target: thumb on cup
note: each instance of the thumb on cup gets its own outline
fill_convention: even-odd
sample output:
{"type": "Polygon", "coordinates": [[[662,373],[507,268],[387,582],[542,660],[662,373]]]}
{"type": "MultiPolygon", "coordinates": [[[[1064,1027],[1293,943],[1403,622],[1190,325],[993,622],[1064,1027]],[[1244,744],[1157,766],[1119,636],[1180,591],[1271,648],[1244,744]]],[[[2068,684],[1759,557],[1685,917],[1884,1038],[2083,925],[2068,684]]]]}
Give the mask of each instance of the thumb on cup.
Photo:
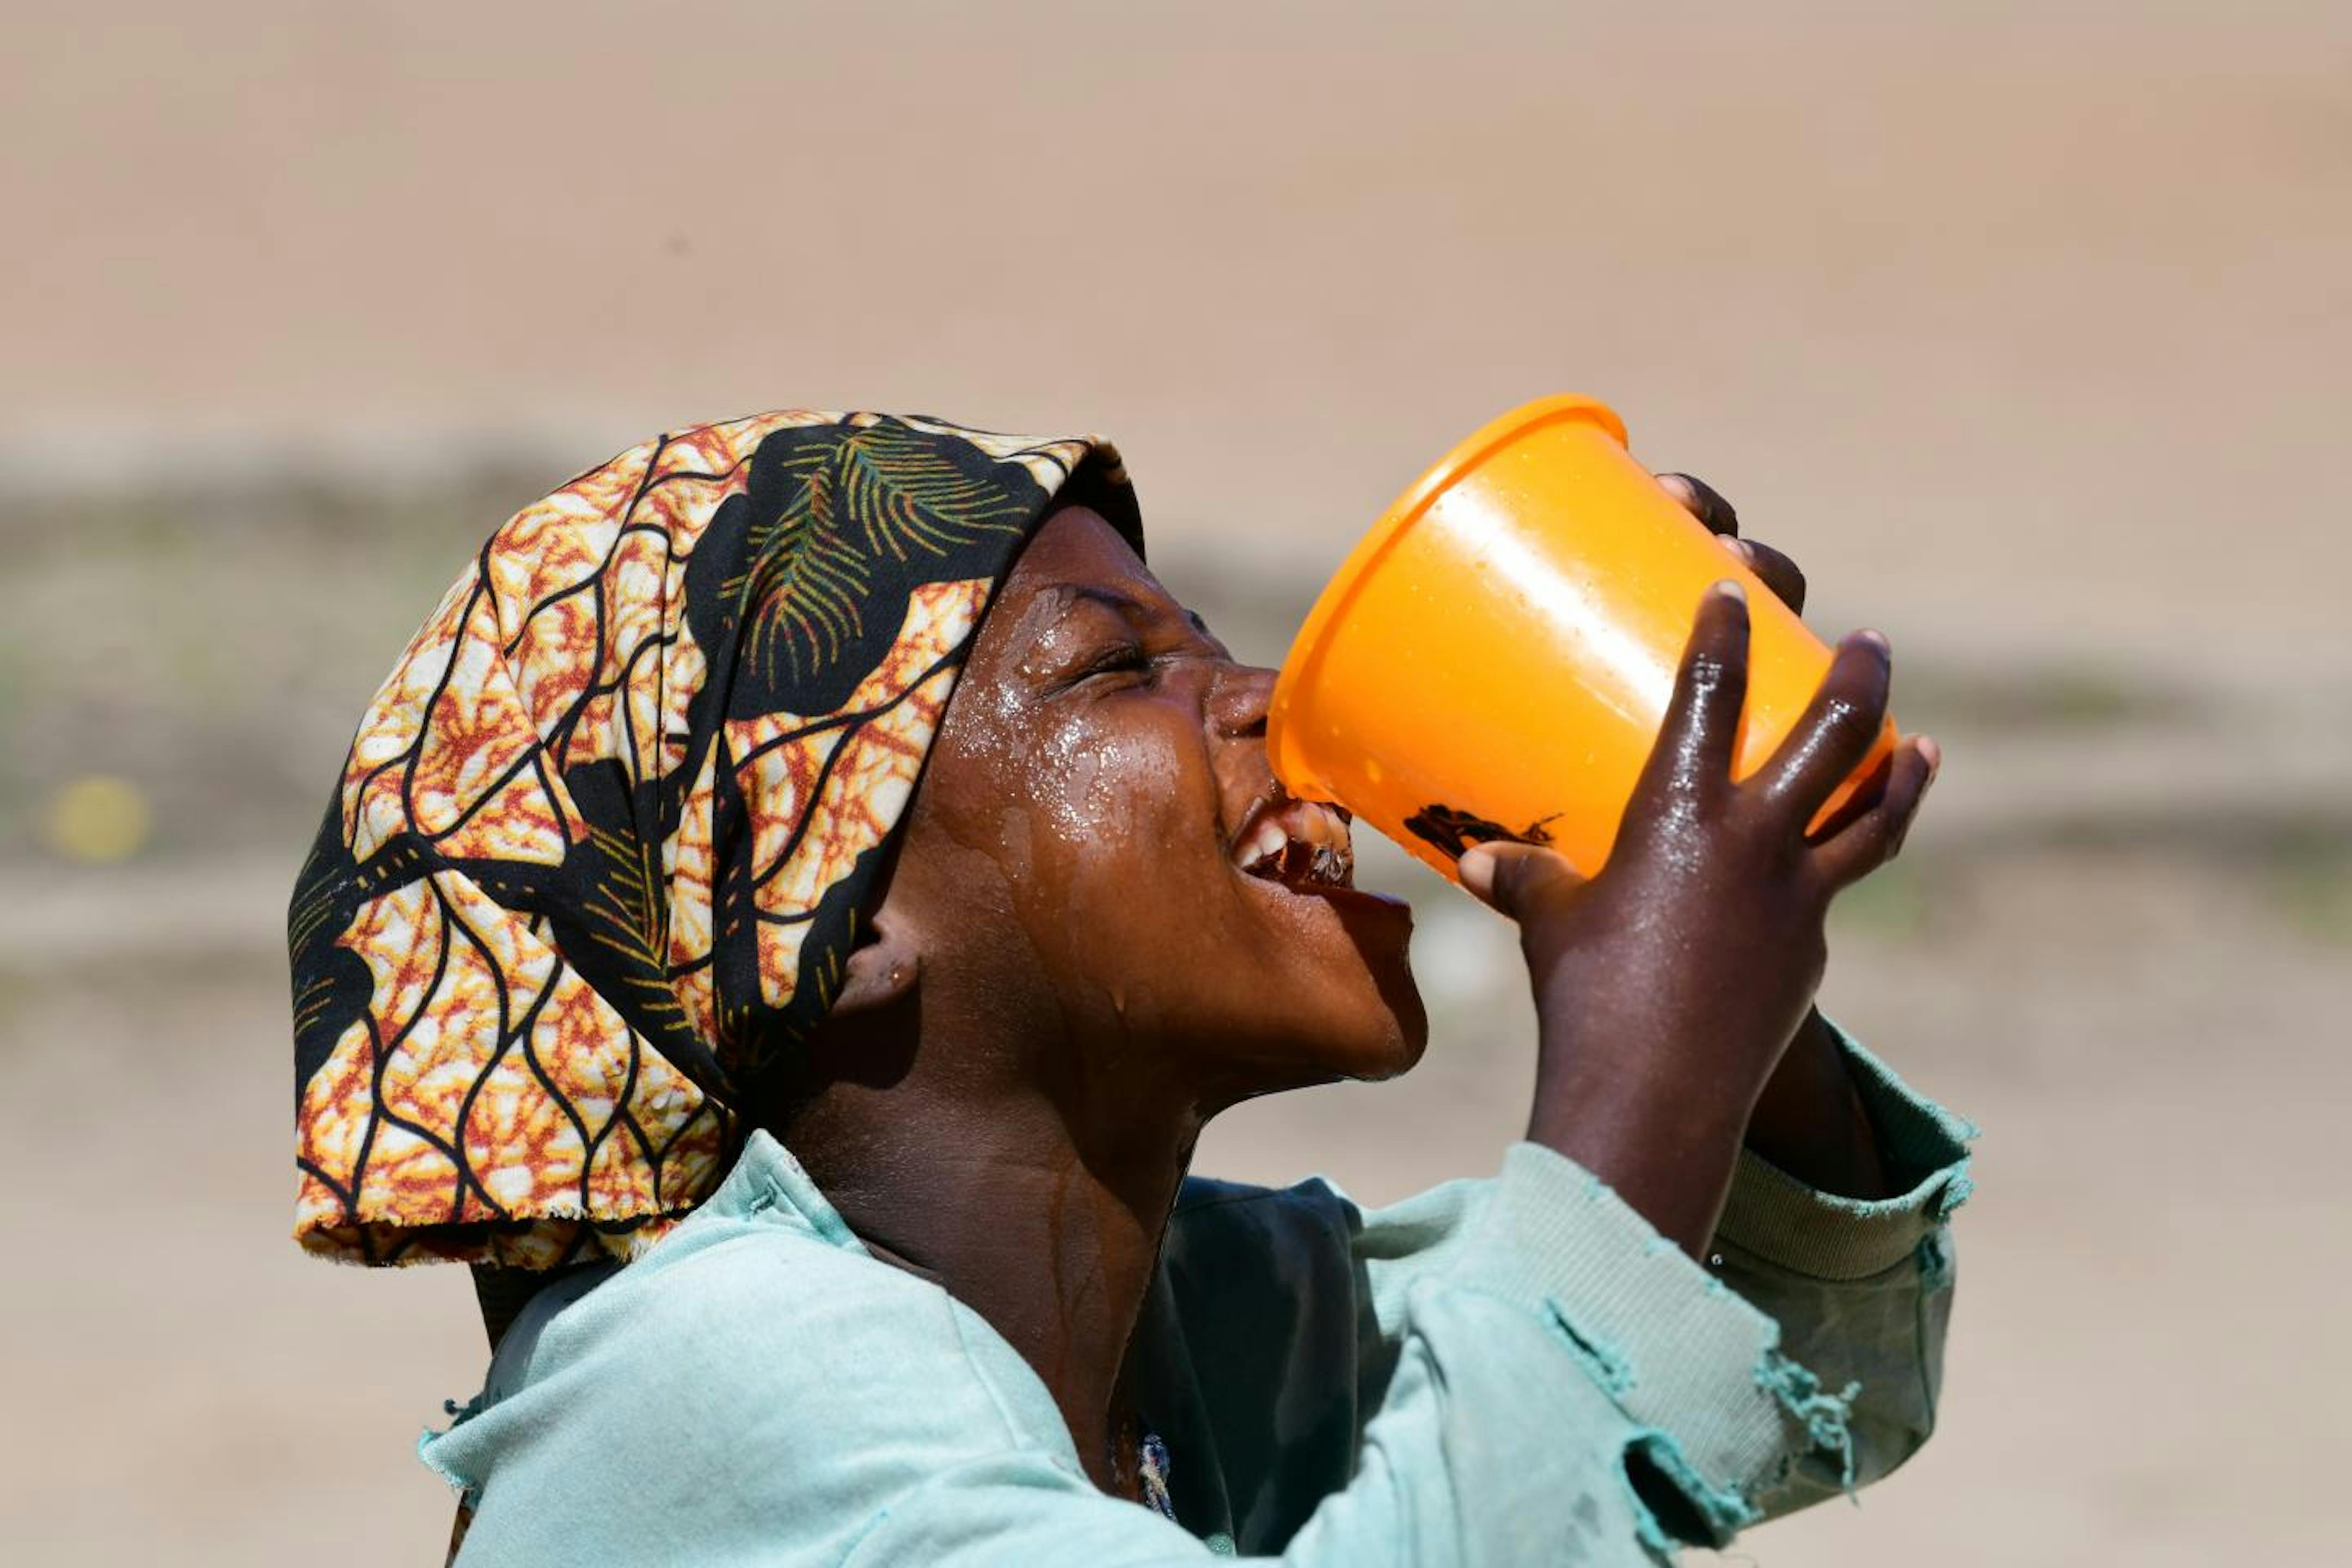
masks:
{"type": "Polygon", "coordinates": [[[1470,846],[1456,860],[1456,873],[1463,887],[1487,906],[1517,921],[1544,900],[1569,891],[1585,881],[1558,852],[1538,846],[1509,842],[1489,842],[1470,846]]]}

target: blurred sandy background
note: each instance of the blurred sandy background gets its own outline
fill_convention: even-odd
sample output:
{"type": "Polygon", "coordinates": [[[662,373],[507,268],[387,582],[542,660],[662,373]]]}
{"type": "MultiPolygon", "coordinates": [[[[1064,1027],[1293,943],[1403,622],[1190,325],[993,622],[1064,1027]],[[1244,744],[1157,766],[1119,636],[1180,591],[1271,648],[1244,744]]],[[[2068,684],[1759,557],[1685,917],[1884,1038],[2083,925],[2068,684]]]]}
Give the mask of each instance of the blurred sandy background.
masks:
{"type": "MultiPolygon", "coordinates": [[[[21,1561],[437,1563],[449,1500],[408,1455],[416,1428],[477,1384],[483,1345],[463,1274],[334,1271],[293,1249],[282,900],[360,708],[462,557],[508,510],[658,427],[790,403],[932,411],[1000,427],[1112,431],[1139,475],[1163,575],[1270,662],[1339,551],[1425,460],[1495,411],[1559,388],[1612,398],[1647,459],[1706,475],[1813,574],[1817,626],[1890,631],[1902,719],[1943,739],[1950,762],[1906,860],[1843,906],[1827,1004],[1925,1086],[1984,1122],[1942,1434],[1916,1465],[1865,1499],[1752,1533],[1735,1555],[1768,1564],[2342,1563],[2336,1415],[2352,1394],[2341,1304],[2352,1268],[2337,1150],[2352,1047],[2352,552],[2336,482],[2352,331],[2352,12],[2339,6],[2131,5],[1791,5],[1731,25],[1684,7],[1028,6],[985,25],[958,7],[160,5],[8,10],[0,114],[0,1155],[15,1214],[0,1321],[0,1531],[21,1561]]],[[[1507,927],[1369,854],[1423,902],[1419,960],[1440,1033],[1413,1079],[1253,1106],[1213,1135],[1205,1167],[1265,1179],[1326,1171],[1368,1199],[1490,1167],[1524,1105],[1532,1035],[1507,927]]]]}

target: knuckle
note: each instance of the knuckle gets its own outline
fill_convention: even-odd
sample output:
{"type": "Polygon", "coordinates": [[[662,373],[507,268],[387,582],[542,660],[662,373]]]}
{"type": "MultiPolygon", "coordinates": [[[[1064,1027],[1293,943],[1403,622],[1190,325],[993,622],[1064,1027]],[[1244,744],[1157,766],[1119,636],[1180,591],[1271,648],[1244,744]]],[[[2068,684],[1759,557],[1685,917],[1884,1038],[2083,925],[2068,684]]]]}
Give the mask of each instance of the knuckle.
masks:
{"type": "Polygon", "coordinates": [[[1531,853],[1518,853],[1501,856],[1498,860],[1494,885],[1498,900],[1514,909],[1529,908],[1538,904],[1550,879],[1538,856],[1531,853]]]}
{"type": "Polygon", "coordinates": [[[1906,812],[1896,823],[1885,834],[1885,843],[1881,861],[1891,861],[1904,850],[1916,816],[1915,812],[1906,812]]]}
{"type": "Polygon", "coordinates": [[[1821,725],[1825,731],[1845,734],[1875,729],[1878,718],[1877,704],[1841,694],[1832,699],[1825,706],[1821,725]]]}
{"type": "Polygon", "coordinates": [[[1492,886],[1496,900],[1509,907],[1517,907],[1527,891],[1523,863],[1516,857],[1498,857],[1495,868],[1492,886]]]}
{"type": "Polygon", "coordinates": [[[1704,692],[1719,689],[1730,677],[1730,663],[1720,655],[1710,652],[1693,654],[1686,661],[1685,668],[1689,682],[1694,690],[1704,692]]]}

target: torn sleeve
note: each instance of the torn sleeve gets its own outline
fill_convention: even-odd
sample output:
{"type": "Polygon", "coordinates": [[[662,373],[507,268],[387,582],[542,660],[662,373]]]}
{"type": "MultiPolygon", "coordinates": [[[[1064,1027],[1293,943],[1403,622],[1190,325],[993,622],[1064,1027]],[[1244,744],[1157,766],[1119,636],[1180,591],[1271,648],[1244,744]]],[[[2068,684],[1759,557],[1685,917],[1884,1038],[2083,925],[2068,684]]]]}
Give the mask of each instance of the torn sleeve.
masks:
{"type": "Polygon", "coordinates": [[[1378,1320],[1392,1339],[1411,1294],[1434,1288],[1472,1289],[1509,1302],[1545,1323],[1556,1352],[1571,1359],[1625,1419],[1622,1464],[1650,1543],[1723,1544],[1745,1526],[1866,1483],[1894,1469],[1924,1442],[1932,1427],[1954,1268],[1948,1216],[1969,1194],[1966,1122],[1913,1092],[1842,1031],[1838,1036],[1901,1193],[1870,1203],[1820,1193],[1749,1154],[1743,1155],[1707,1264],[1695,1263],[1585,1169],[1547,1148],[1516,1144],[1494,1181],[1454,1183],[1361,1217],[1353,1241],[1378,1320]]]}
{"type": "Polygon", "coordinates": [[[1848,1440],[1843,1405],[1821,1399],[1820,1382],[1785,1354],[1775,1320],[1677,1248],[1596,1176],[1554,1151],[1522,1142],[1512,1147],[1448,1274],[1454,1288],[1496,1295],[1546,1322],[1557,1354],[1574,1362],[1621,1413],[1618,1465],[1635,1500],[1643,1544],[1663,1554],[1675,1542],[1720,1547],[1758,1519],[1800,1460],[1816,1450],[1840,1467],[1848,1440]]]}
{"type": "Polygon", "coordinates": [[[1896,1194],[1877,1200],[1851,1199],[1816,1190],[1750,1152],[1744,1152],[1708,1258],[1711,1272],[1781,1327],[1774,1371],[1795,1405],[1843,1433],[1843,1442],[1811,1445],[1757,1500],[1765,1516],[1778,1516],[1891,1473],[1925,1443],[1934,1426],[1956,1268],[1949,1217],[1972,1191],[1967,1143],[1976,1131],[1965,1120],[1919,1096],[1849,1036],[1838,1030],[1839,1041],[1876,1134],[1896,1194]]]}

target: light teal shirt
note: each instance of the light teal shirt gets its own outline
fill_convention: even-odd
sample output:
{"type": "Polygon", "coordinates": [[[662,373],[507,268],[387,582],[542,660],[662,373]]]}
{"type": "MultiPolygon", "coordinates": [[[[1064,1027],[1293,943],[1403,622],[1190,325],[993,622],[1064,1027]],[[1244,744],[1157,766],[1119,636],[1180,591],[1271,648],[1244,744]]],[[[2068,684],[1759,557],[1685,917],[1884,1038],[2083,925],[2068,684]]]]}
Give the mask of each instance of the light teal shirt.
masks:
{"type": "Polygon", "coordinates": [[[1279,1191],[1187,1181],[1131,1350],[1139,1406],[1167,1445],[1176,1523],[1092,1487],[1045,1384],[1001,1336],[945,1290],[872,1257],[782,1145],[756,1133],[718,1194],[634,1265],[567,1279],[540,1294],[499,1346],[482,1394],[421,1453],[476,1509],[460,1563],[783,1565],[1176,1565],[1241,1552],[1301,1564],[1648,1564],[1681,1541],[1723,1545],[1739,1528],[1885,1475],[1918,1447],[1932,1426],[1954,1266],[1945,1215],[1966,1195],[1965,1123],[1914,1096],[1850,1041],[1849,1055],[1903,1196],[1867,1204],[1822,1195],[1747,1154],[1706,1264],[1689,1259],[1580,1166],[1532,1143],[1510,1147],[1496,1178],[1449,1183],[1390,1208],[1363,1211],[1319,1180],[1279,1191]]]}

